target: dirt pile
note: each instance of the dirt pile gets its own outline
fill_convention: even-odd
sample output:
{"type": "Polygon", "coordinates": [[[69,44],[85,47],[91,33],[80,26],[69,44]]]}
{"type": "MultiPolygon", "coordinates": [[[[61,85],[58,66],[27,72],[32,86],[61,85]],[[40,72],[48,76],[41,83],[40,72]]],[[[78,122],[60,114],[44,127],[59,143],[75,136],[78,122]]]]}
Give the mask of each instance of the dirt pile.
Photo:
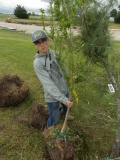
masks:
{"type": "Polygon", "coordinates": [[[28,124],[32,125],[32,126],[37,128],[40,129],[42,130],[40,131],[43,131],[46,125],[48,117],[48,112],[46,111],[44,106],[40,104],[36,103],[32,104],[30,111],[28,114],[28,119],[27,117],[28,121],[28,124]]]}
{"type": "Polygon", "coordinates": [[[110,158],[117,158],[117,156],[119,160],[120,158],[120,141],[118,140],[116,140],[116,137],[114,141],[110,152],[109,155],[110,158]]]}
{"type": "Polygon", "coordinates": [[[23,81],[16,75],[12,76],[7,75],[5,76],[4,77],[0,79],[0,106],[6,107],[9,106],[13,106],[17,105],[23,101],[27,98],[29,92],[29,88],[27,84],[23,81]]]}
{"type": "MultiPolygon", "coordinates": [[[[83,155],[83,153],[88,153],[89,150],[87,144],[85,140],[85,137],[84,139],[81,131],[81,136],[79,133],[75,133],[73,129],[69,129],[69,127],[66,132],[62,134],[61,135],[61,131],[63,123],[62,121],[54,126],[52,126],[47,129],[45,129],[45,127],[47,123],[48,116],[48,112],[44,106],[36,102],[32,104],[28,113],[26,117],[22,118],[23,117],[19,117],[18,121],[24,124],[31,125],[36,128],[40,130],[43,134],[43,141],[45,142],[47,150],[46,149],[47,157],[50,160],[72,160],[76,158],[82,159],[81,158],[83,155]]],[[[68,122],[71,123],[73,122],[68,122]]]]}
{"type": "Polygon", "coordinates": [[[82,159],[83,157],[83,153],[88,153],[88,147],[82,136],[82,134],[76,133],[71,129],[70,130],[68,129],[65,133],[61,134],[61,130],[62,126],[63,125],[59,124],[52,127],[50,127],[49,130],[44,131],[43,133],[49,154],[51,159],[54,160],[67,160],[82,159]]]}

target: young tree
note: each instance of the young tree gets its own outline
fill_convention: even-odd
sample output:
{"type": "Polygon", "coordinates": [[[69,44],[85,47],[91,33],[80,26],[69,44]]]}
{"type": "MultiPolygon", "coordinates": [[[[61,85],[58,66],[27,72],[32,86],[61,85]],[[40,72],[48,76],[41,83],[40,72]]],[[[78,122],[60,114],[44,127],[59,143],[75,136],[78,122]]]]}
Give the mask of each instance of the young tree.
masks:
{"type": "MultiPolygon", "coordinates": [[[[80,27],[79,35],[77,38],[77,42],[78,44],[77,49],[78,51],[81,47],[84,54],[87,58],[89,62],[93,62],[95,64],[104,68],[108,76],[108,78],[110,82],[113,86],[116,92],[116,99],[118,123],[119,123],[120,117],[120,98],[119,100],[120,93],[120,89],[119,82],[115,76],[113,70],[111,69],[113,64],[111,66],[110,56],[112,55],[109,55],[111,46],[111,36],[109,32],[109,17],[107,16],[109,11],[113,6],[116,2],[116,0],[113,0],[107,1],[107,4],[103,3],[100,2],[102,1],[94,0],[77,0],[73,1],[69,0],[63,0],[58,2],[60,7],[57,7],[57,9],[53,11],[53,15],[58,16],[56,15],[61,15],[55,12],[63,13],[62,14],[62,15],[58,22],[58,29],[56,33],[60,35],[55,37],[60,37],[60,40],[63,40],[63,36],[67,40],[69,49],[69,55],[67,55],[70,60],[70,67],[72,74],[72,78],[76,72],[75,69],[76,64],[74,62],[74,58],[73,54],[75,53],[75,47],[74,49],[75,43],[72,43],[75,39],[71,31],[72,25],[75,25],[74,24],[78,27],[80,27]],[[82,45],[81,43],[82,40],[82,45]]],[[[116,133],[115,143],[113,144],[111,152],[109,156],[112,158],[120,156],[120,155],[116,154],[117,151],[120,151],[120,142],[119,133],[120,127],[119,124],[116,133]]],[[[74,80],[72,80],[72,84],[74,87],[74,80]]],[[[53,0],[54,4],[57,0],[53,0]]],[[[79,62],[79,57],[78,55],[78,60],[77,62],[79,62]]],[[[79,63],[78,64],[78,68],[76,69],[79,69],[79,63]]],[[[52,39],[55,39],[54,35],[52,39]]],[[[79,73],[79,70],[77,70],[77,73],[79,73]]],[[[52,27],[54,26],[53,24],[52,27]]]]}
{"type": "MultiPolygon", "coordinates": [[[[83,43],[82,47],[84,55],[86,56],[89,61],[99,66],[101,66],[105,69],[111,84],[113,85],[116,92],[116,99],[117,111],[116,109],[118,120],[118,124],[120,123],[120,98],[119,100],[120,92],[120,87],[119,82],[112,69],[112,68],[114,64],[111,64],[110,59],[110,55],[109,54],[111,46],[111,37],[109,31],[109,19],[108,14],[107,14],[110,9],[114,5],[116,1],[112,0],[107,4],[106,5],[94,0],[88,1],[90,0],[85,0],[81,1],[75,1],[75,3],[73,3],[72,8],[74,8],[75,6],[74,13],[75,17],[71,19],[72,14],[69,12],[70,10],[67,11],[67,16],[69,20],[73,20],[74,19],[74,21],[76,25],[81,27],[80,34],[79,34],[83,43]]],[[[120,147],[120,139],[119,134],[120,130],[120,126],[119,124],[116,131],[116,137],[112,147],[111,152],[109,156],[112,158],[119,157],[120,147]]],[[[64,5],[69,2],[64,1],[65,4],[61,7],[61,11],[63,9],[65,12],[64,6],[67,6],[67,10],[70,6],[64,5]]],[[[71,29],[71,24],[70,27],[65,29],[71,29]]],[[[72,47],[75,46],[71,43],[72,47]]],[[[71,41],[69,41],[72,42],[72,38],[71,41]]]]}
{"type": "Polygon", "coordinates": [[[17,18],[24,19],[28,19],[29,18],[29,14],[28,14],[26,9],[25,8],[20,6],[21,5],[17,5],[17,6],[14,10],[14,14],[17,18]]]}
{"type": "MultiPolygon", "coordinates": [[[[106,5],[102,4],[97,1],[93,0],[94,1],[91,0],[90,2],[88,1],[80,3],[79,6],[81,9],[82,10],[81,15],[79,21],[81,21],[81,38],[83,42],[83,52],[89,60],[90,61],[99,66],[101,66],[105,69],[111,84],[112,84],[116,92],[116,99],[117,111],[116,109],[118,120],[118,125],[120,122],[120,97],[119,99],[120,93],[120,88],[118,80],[117,82],[117,77],[114,76],[114,73],[112,69],[112,65],[110,61],[110,57],[109,52],[110,52],[109,48],[111,47],[111,40],[109,30],[109,17],[107,17],[107,14],[111,7],[114,5],[115,1],[113,0],[112,0],[106,5]]],[[[112,147],[111,153],[109,154],[110,158],[115,158],[120,156],[119,154],[120,150],[120,138],[119,136],[120,126],[119,124],[117,129],[115,141],[112,147]]]]}

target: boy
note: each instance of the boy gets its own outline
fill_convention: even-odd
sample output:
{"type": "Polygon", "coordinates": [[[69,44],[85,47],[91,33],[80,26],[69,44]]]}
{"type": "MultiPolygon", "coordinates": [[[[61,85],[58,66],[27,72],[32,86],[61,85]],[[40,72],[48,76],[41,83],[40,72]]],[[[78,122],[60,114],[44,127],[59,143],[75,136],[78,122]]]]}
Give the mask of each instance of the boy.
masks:
{"type": "MultiPolygon", "coordinates": [[[[73,104],[74,103],[70,101],[68,97],[68,91],[65,79],[62,71],[57,63],[56,56],[53,51],[52,52],[49,48],[49,42],[48,38],[46,34],[43,30],[38,30],[32,33],[32,41],[34,45],[38,51],[36,54],[34,61],[34,69],[38,78],[41,82],[43,86],[45,98],[49,112],[49,115],[46,128],[48,128],[51,126],[55,125],[59,120],[60,115],[65,115],[67,110],[67,107],[71,107],[73,104]],[[63,104],[61,110],[59,110],[59,103],[63,104]]],[[[74,118],[74,117],[69,115],[68,120],[73,120],[74,118]]]]}

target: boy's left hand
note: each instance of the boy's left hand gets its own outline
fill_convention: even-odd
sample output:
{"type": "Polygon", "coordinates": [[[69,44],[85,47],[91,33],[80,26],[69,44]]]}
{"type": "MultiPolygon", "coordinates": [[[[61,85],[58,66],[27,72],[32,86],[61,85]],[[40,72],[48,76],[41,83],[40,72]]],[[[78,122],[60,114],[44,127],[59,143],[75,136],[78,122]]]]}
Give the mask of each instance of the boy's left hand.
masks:
{"type": "Polygon", "coordinates": [[[73,102],[72,102],[68,100],[66,104],[67,107],[72,107],[73,106],[73,102]]]}

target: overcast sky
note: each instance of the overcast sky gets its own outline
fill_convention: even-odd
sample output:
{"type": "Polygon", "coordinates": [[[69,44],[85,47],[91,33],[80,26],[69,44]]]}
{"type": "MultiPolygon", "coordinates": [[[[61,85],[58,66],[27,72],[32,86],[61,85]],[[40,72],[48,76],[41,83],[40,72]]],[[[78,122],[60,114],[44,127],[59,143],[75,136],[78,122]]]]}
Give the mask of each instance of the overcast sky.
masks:
{"type": "Polygon", "coordinates": [[[15,7],[18,5],[24,6],[28,13],[29,12],[33,12],[37,14],[41,13],[39,11],[40,8],[47,9],[47,8],[49,5],[50,0],[0,0],[0,13],[11,14],[13,14],[15,7]]]}
{"type": "MultiPolygon", "coordinates": [[[[40,13],[39,9],[42,8],[46,10],[48,8],[50,0],[0,0],[0,13],[11,14],[13,14],[14,10],[15,9],[17,5],[21,5],[22,7],[24,6],[28,13],[29,12],[33,12],[37,14],[41,14],[40,13]]],[[[120,2],[120,0],[117,1],[119,2],[118,5],[120,2]]],[[[106,0],[101,0],[104,1],[106,2],[106,0]]]]}

